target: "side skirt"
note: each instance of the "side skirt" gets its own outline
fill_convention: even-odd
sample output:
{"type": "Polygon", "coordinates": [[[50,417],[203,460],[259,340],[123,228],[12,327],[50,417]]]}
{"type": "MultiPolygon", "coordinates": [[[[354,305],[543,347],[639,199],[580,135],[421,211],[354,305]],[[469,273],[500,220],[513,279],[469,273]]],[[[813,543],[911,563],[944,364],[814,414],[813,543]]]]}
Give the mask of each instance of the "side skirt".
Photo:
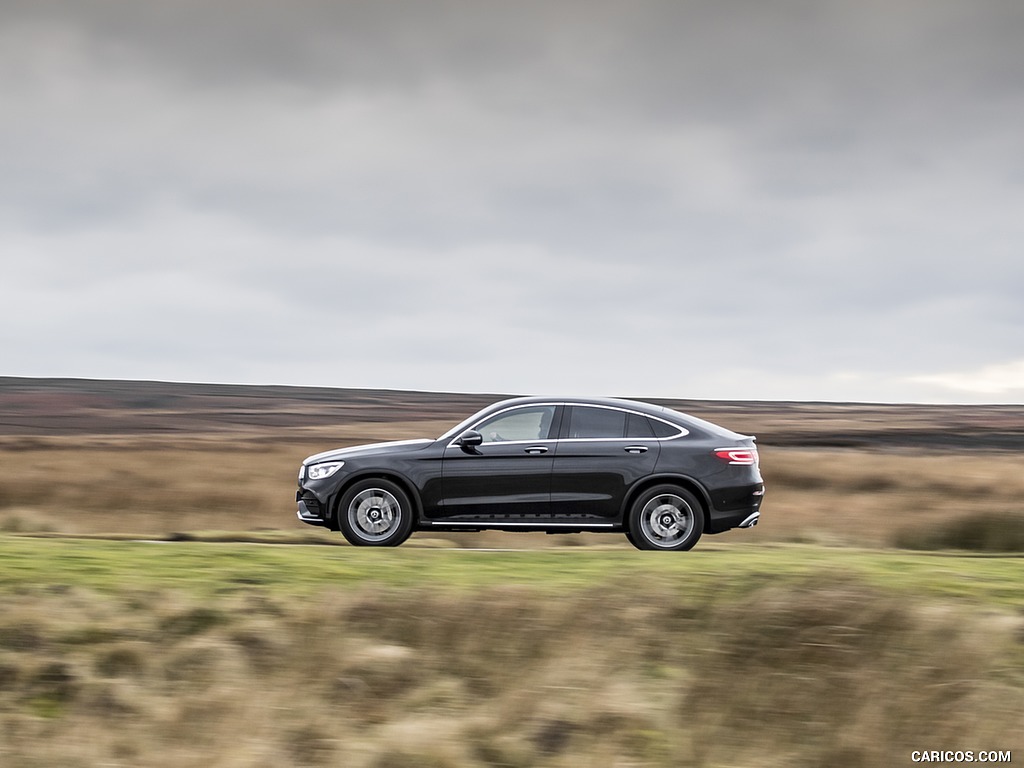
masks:
{"type": "Polygon", "coordinates": [[[445,520],[429,520],[421,522],[421,529],[458,531],[501,530],[530,532],[569,533],[586,531],[603,532],[621,530],[621,526],[608,522],[595,522],[591,520],[580,520],[564,519],[556,521],[548,520],[511,520],[499,518],[477,518],[479,519],[445,520]]]}

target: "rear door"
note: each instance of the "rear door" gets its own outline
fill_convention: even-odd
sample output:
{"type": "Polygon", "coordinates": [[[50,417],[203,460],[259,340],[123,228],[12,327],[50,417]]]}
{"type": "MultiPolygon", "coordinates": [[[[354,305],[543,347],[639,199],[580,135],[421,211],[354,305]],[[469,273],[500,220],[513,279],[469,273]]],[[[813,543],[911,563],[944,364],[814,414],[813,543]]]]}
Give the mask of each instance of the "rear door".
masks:
{"type": "Polygon", "coordinates": [[[591,405],[566,405],[551,473],[551,509],[554,516],[577,519],[599,518],[606,520],[618,517],[627,491],[638,480],[652,473],[657,463],[661,446],[646,415],[611,407],[591,405]]]}

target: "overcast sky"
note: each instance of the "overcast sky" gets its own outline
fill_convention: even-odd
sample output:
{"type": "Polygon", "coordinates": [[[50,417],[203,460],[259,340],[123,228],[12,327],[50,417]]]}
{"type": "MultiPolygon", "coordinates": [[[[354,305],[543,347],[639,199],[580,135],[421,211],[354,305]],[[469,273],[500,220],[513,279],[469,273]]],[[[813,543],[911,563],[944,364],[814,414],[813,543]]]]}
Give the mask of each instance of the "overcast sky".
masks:
{"type": "Polygon", "coordinates": [[[1018,0],[651,0],[567,2],[248,0],[1,0],[0,13],[0,374],[497,392],[712,398],[1024,403],[1024,4],[1018,0]]]}

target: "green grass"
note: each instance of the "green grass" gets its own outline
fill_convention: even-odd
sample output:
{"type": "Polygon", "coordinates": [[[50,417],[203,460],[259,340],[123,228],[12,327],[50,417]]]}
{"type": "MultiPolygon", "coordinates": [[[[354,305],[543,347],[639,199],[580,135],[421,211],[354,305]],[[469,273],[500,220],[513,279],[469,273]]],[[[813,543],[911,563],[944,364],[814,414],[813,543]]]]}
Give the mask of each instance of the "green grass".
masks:
{"type": "Polygon", "coordinates": [[[1020,713],[1024,711],[1024,558],[794,545],[734,544],[714,540],[687,554],[644,553],[613,545],[499,552],[407,547],[391,551],[328,546],[181,541],[170,543],[0,536],[0,762],[4,767],[142,765],[152,768],[216,768],[344,765],[350,768],[604,767],[703,768],[830,765],[848,768],[890,768],[923,744],[940,749],[962,748],[963,733],[995,749],[1020,749],[1020,713]]]}
{"type": "Polygon", "coordinates": [[[271,592],[309,594],[329,588],[375,585],[398,588],[426,586],[462,591],[504,585],[525,587],[541,592],[557,593],[606,585],[635,585],[740,597],[768,584],[812,582],[820,576],[845,577],[893,592],[952,598],[993,606],[1024,608],[1024,558],[839,548],[804,545],[705,544],[703,548],[684,554],[646,553],[614,548],[570,548],[527,551],[485,551],[408,548],[381,550],[344,547],[181,542],[165,543],[63,539],[36,539],[0,535],[0,589],[75,585],[104,592],[118,592],[128,588],[172,588],[199,595],[235,592],[256,586],[271,592]]]}

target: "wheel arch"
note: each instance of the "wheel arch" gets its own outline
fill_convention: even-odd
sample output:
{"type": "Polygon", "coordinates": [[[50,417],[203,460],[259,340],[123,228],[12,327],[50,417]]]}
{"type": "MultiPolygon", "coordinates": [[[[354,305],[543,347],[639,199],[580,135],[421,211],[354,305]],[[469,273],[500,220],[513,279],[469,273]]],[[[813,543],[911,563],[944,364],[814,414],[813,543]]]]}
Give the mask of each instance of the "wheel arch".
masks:
{"type": "Polygon", "coordinates": [[[413,527],[417,528],[422,517],[422,502],[419,494],[413,483],[399,473],[386,470],[367,470],[352,474],[335,491],[330,501],[332,527],[339,528],[339,505],[347,490],[355,483],[370,479],[381,479],[389,481],[399,486],[413,504],[413,527]]]}
{"type": "Polygon", "coordinates": [[[630,510],[637,497],[648,489],[658,485],[676,485],[692,493],[700,504],[705,530],[707,530],[710,523],[711,498],[708,492],[701,484],[691,477],[680,475],[669,474],[646,477],[634,485],[626,495],[620,514],[623,528],[627,530],[630,510]]]}

